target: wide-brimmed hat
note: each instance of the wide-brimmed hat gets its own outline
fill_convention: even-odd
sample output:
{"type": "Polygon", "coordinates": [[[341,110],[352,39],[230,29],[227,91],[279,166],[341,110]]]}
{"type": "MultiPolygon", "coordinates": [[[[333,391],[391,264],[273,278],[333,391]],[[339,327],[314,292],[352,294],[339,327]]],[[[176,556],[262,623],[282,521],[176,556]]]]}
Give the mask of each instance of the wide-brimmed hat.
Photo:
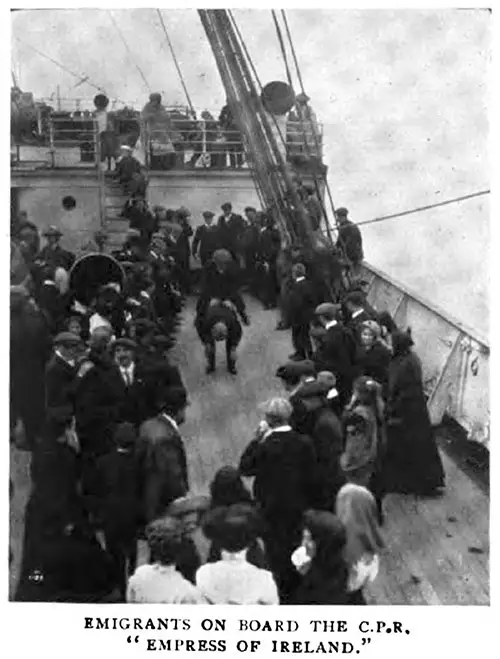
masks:
{"type": "Polygon", "coordinates": [[[321,304],[316,307],[315,312],[315,316],[323,316],[332,320],[337,319],[339,316],[341,310],[340,306],[332,303],[327,302],[321,304]]]}
{"type": "Polygon", "coordinates": [[[192,513],[204,513],[210,508],[210,497],[203,495],[187,495],[189,496],[181,497],[171,502],[166,511],[166,514],[171,517],[180,518],[192,513]]]}
{"type": "Polygon", "coordinates": [[[310,360],[295,361],[290,361],[279,367],[276,372],[276,376],[286,382],[292,381],[296,381],[303,376],[314,376],[316,371],[314,363],[310,360]]]}
{"type": "Polygon", "coordinates": [[[43,232],[43,236],[45,237],[49,237],[51,236],[56,237],[60,237],[63,235],[59,228],[58,229],[55,225],[51,225],[43,232]]]}
{"type": "Polygon", "coordinates": [[[122,347],[135,352],[137,349],[137,343],[131,339],[126,337],[122,337],[114,341],[111,347],[113,353],[118,347],[122,347]]]}
{"type": "Polygon", "coordinates": [[[61,345],[77,345],[83,343],[83,341],[80,336],[71,332],[65,331],[56,335],[53,342],[54,346],[61,345]]]}

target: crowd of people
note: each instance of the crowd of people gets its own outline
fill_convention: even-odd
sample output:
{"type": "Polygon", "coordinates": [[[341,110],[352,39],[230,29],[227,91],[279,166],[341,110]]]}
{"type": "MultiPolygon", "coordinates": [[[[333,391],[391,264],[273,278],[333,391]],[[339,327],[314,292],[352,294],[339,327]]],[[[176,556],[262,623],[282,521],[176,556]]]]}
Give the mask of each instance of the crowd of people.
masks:
{"type": "MultiPolygon", "coordinates": [[[[427,410],[420,361],[413,351],[411,333],[398,329],[388,313],[379,313],[368,304],[364,282],[346,275],[345,263],[337,258],[339,286],[326,286],[323,260],[297,245],[284,250],[271,214],[248,206],[240,216],[227,201],[217,221],[212,210],[203,212],[203,222],[193,231],[189,209],[149,209],[144,199],[122,248],[106,256],[106,234],[95,235],[95,247],[84,259],[60,247],[61,231],[54,226],[44,233],[47,243],[41,250],[38,228],[24,215],[12,224],[11,297],[11,438],[19,448],[31,451],[32,491],[26,508],[22,568],[15,599],[23,601],[118,602],[241,604],[364,604],[363,589],[377,574],[384,549],[384,497],[391,492],[430,496],[438,494],[444,485],[444,473],[427,410]],[[191,255],[201,262],[194,323],[206,356],[206,373],[215,374],[218,344],[224,344],[227,372],[237,376],[237,347],[250,320],[242,290],[256,297],[265,309],[279,307],[282,316],[276,330],[290,330],[294,353],[276,370],[276,394],[261,404],[262,419],[236,465],[221,465],[204,496],[193,496],[182,432],[190,397],[180,372],[170,359],[185,302],[195,287],[189,263],[191,255]],[[137,546],[144,539],[150,552],[146,563],[138,566],[137,546]],[[210,544],[204,553],[201,536],[210,544]]],[[[348,209],[338,209],[339,241],[351,273],[363,258],[360,230],[348,220],[348,209]]],[[[318,203],[311,188],[302,192],[313,223],[318,203]]]]}

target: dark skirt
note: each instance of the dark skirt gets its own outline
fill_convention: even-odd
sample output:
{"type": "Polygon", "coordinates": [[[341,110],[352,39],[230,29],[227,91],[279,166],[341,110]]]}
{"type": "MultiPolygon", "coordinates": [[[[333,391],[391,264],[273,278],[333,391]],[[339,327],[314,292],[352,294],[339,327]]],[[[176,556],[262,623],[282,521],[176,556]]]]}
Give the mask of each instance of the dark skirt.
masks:
{"type": "Polygon", "coordinates": [[[405,408],[395,425],[389,424],[387,430],[387,450],[384,461],[383,469],[384,493],[396,492],[401,493],[409,493],[423,496],[436,494],[438,489],[443,487],[445,482],[445,476],[433,429],[431,425],[424,397],[420,400],[411,400],[406,403],[405,408]]]}

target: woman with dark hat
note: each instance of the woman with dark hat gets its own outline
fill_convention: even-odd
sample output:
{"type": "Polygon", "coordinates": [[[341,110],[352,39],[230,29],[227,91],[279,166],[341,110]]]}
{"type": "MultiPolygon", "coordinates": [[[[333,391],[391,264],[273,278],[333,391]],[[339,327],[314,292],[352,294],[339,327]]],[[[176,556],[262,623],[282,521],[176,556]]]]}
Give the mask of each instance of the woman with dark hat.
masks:
{"type": "Polygon", "coordinates": [[[393,355],[389,370],[388,404],[387,406],[388,442],[384,473],[385,477],[385,485],[388,492],[412,493],[418,495],[427,495],[438,494],[445,483],[445,475],[430,419],[423,388],[422,367],[419,359],[412,349],[413,341],[410,333],[397,331],[392,334],[393,355]]]}
{"type": "Polygon", "coordinates": [[[171,517],[164,517],[151,522],[146,529],[146,537],[150,552],[150,563],[139,567],[129,581],[127,591],[127,603],[174,604],[201,604],[206,603],[199,589],[182,576],[177,567],[177,563],[181,549],[182,531],[182,524],[177,520],[171,517]]]}
{"type": "Polygon", "coordinates": [[[204,534],[221,548],[221,560],[214,563],[207,563],[198,570],[196,577],[196,583],[207,600],[213,604],[237,604],[241,605],[256,604],[279,604],[277,587],[270,572],[259,568],[247,561],[247,551],[259,534],[259,520],[253,507],[243,503],[214,509],[206,515],[203,524],[204,534]]]}
{"type": "Polygon", "coordinates": [[[303,517],[302,543],[292,555],[292,562],[302,578],[298,587],[290,603],[301,605],[344,605],[349,603],[348,588],[348,568],[343,555],[347,537],[345,528],[341,521],[332,513],[325,511],[307,510],[303,517]]]}

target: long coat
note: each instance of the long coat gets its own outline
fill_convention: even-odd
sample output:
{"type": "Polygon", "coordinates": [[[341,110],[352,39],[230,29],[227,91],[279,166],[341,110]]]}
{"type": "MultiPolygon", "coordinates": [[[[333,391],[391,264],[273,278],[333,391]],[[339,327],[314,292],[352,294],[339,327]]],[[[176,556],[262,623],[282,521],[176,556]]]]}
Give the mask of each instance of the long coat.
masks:
{"type": "Polygon", "coordinates": [[[382,386],[384,397],[387,396],[389,373],[389,368],[391,360],[391,353],[389,349],[380,342],[375,342],[369,350],[362,348],[358,351],[356,363],[358,375],[364,375],[372,378],[382,386]]]}
{"type": "Polygon", "coordinates": [[[316,353],[314,360],[318,371],[331,371],[337,378],[337,383],[340,396],[344,405],[347,403],[351,393],[352,383],[355,376],[354,355],[354,345],[352,336],[344,327],[341,323],[337,324],[327,329],[322,339],[321,344],[316,353]]]}
{"type": "Polygon", "coordinates": [[[138,455],[144,518],[147,523],[161,516],[172,501],[187,494],[189,488],[186,456],[184,446],[179,431],[165,415],[161,414],[146,421],[141,425],[139,433],[138,455]]]}
{"type": "Polygon", "coordinates": [[[410,351],[406,354],[393,357],[389,370],[388,425],[388,442],[384,473],[386,492],[409,492],[417,494],[427,494],[444,485],[445,476],[441,459],[437,447],[423,391],[421,364],[417,356],[410,351]]]}
{"type": "Polygon", "coordinates": [[[10,364],[10,388],[11,424],[14,425],[19,418],[23,421],[28,442],[32,444],[33,440],[40,435],[43,425],[45,413],[45,365],[50,353],[50,338],[48,328],[44,317],[40,310],[30,303],[22,308],[11,310],[10,364]]]}
{"type": "Polygon", "coordinates": [[[196,257],[199,249],[199,254],[202,266],[204,266],[216,250],[222,248],[222,243],[219,229],[216,225],[209,226],[204,224],[197,227],[192,244],[192,253],[194,257],[196,257]]]}

